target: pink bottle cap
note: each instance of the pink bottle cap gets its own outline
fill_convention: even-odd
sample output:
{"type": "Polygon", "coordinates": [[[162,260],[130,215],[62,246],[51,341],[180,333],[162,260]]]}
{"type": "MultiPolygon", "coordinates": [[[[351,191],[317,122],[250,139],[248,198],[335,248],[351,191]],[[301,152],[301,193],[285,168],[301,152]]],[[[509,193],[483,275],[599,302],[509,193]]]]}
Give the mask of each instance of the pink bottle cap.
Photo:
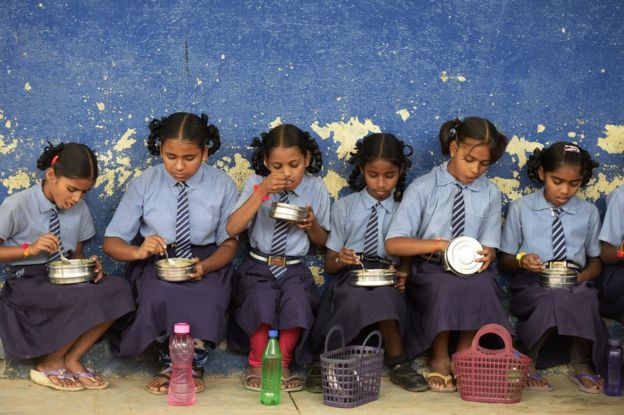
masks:
{"type": "Polygon", "coordinates": [[[174,333],[177,334],[189,334],[190,332],[190,325],[187,323],[181,322],[179,323],[175,323],[174,328],[174,333]]]}

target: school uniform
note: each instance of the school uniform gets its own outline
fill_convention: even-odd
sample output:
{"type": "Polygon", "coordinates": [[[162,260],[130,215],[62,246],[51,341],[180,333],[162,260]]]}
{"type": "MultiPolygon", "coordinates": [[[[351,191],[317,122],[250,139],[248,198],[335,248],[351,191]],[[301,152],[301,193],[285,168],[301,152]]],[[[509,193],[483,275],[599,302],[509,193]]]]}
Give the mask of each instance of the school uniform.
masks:
{"type": "MultiPolygon", "coordinates": [[[[55,254],[42,253],[10,262],[10,269],[0,296],[0,335],[8,359],[26,359],[46,355],[75,340],[90,329],[104,322],[116,319],[134,310],[134,305],[129,285],[121,278],[108,275],[96,284],[88,283],[57,285],[49,282],[46,265],[51,260],[56,260],[55,254]]],[[[0,207],[0,237],[3,246],[19,246],[25,243],[33,243],[43,235],[49,233],[52,215],[58,215],[61,242],[65,253],[75,250],[78,243],[86,241],[96,234],[89,210],[83,199],[72,208],[67,210],[58,209],[44,195],[41,182],[28,189],[7,197],[0,207]]]]}
{"type": "MultiPolygon", "coordinates": [[[[435,256],[424,255],[412,259],[412,270],[406,289],[408,305],[408,333],[405,337],[406,351],[410,358],[420,354],[430,348],[436,335],[442,331],[476,330],[488,323],[498,323],[509,329],[509,324],[499,299],[500,289],[495,281],[496,272],[491,265],[487,270],[468,277],[460,277],[444,270],[435,256]]],[[[468,185],[462,185],[448,171],[448,163],[444,162],[427,174],[416,179],[408,187],[401,203],[391,221],[386,240],[398,237],[452,240],[452,220],[455,195],[460,191],[463,197],[464,215],[463,235],[475,238],[484,246],[498,249],[500,241],[501,192],[483,175],[468,185]]]]}
{"type": "MultiPolygon", "coordinates": [[[[407,317],[407,308],[404,296],[394,287],[389,286],[379,287],[354,287],[350,282],[350,270],[361,269],[361,266],[349,266],[344,268],[332,278],[323,294],[318,313],[310,338],[313,352],[316,356],[323,351],[324,340],[332,326],[339,324],[343,329],[346,343],[353,341],[363,329],[379,321],[388,320],[397,320],[401,335],[405,336],[407,317]]],[[[370,257],[364,256],[363,263],[366,269],[387,269],[391,263],[398,266],[399,258],[387,255],[384,245],[384,237],[389,227],[392,217],[399,205],[392,196],[380,202],[374,198],[365,190],[348,195],[334,203],[331,210],[331,231],[325,247],[339,253],[345,247],[361,255],[365,254],[365,244],[368,222],[374,208],[377,219],[377,227],[375,253],[370,257]]]]}
{"type": "MultiPolygon", "coordinates": [[[[319,296],[310,271],[303,260],[309,249],[310,243],[306,232],[293,225],[288,225],[285,250],[285,256],[288,261],[302,261],[292,265],[287,265],[285,274],[279,278],[275,277],[267,262],[250,256],[245,259],[236,271],[233,278],[234,290],[228,335],[228,346],[232,351],[249,352],[249,337],[256,332],[260,324],[267,324],[278,330],[300,327],[303,331],[295,353],[296,359],[300,364],[312,360],[304,345],[314,320],[314,312],[318,304],[319,296]]],[[[300,206],[311,205],[317,221],[323,229],[330,230],[330,196],[321,178],[305,174],[300,184],[292,191],[288,193],[288,203],[300,206]]],[[[264,202],[249,225],[248,232],[252,253],[257,256],[267,258],[272,254],[273,233],[278,224],[269,214],[272,203],[281,200],[280,194],[271,194],[269,200],[264,202]]],[[[259,185],[265,178],[261,176],[253,175],[247,179],[235,208],[240,207],[253,192],[254,185],[259,185]]]]}
{"type": "MultiPolygon", "coordinates": [[[[155,262],[164,258],[154,255],[144,260],[132,262],[128,264],[127,277],[134,288],[137,310],[134,320],[115,337],[111,348],[116,355],[126,357],[138,355],[157,339],[162,340],[172,333],[174,324],[179,321],[189,322],[193,337],[209,342],[212,347],[220,343],[225,334],[226,314],[231,293],[231,269],[229,265],[207,274],[200,280],[173,283],[160,280],[156,277],[155,262]]],[[[140,176],[132,179],[105,233],[105,237],[117,237],[130,244],[137,235],[143,238],[152,235],[159,235],[167,241],[169,257],[176,257],[176,248],[169,245],[176,242],[176,222],[181,186],[161,164],[150,168],[140,176]]],[[[192,255],[203,260],[212,254],[222,242],[229,238],[225,226],[238,195],[234,182],[225,172],[203,163],[196,173],[185,182],[188,202],[188,214],[192,255]]]]}
{"type": "MultiPolygon", "coordinates": [[[[599,289],[600,297],[600,311],[602,315],[618,320],[624,323],[624,262],[621,258],[617,263],[611,264],[603,264],[602,272],[600,276],[596,281],[599,289]]],[[[624,239],[624,186],[620,186],[607,197],[607,209],[598,239],[618,248],[624,239]]]]}
{"type": "MultiPolygon", "coordinates": [[[[517,334],[523,345],[530,350],[547,331],[555,327],[559,336],[571,336],[590,340],[593,345],[593,362],[597,368],[601,367],[605,344],[605,327],[600,318],[597,292],[586,281],[571,289],[540,287],[537,282],[538,274],[528,271],[522,271],[511,278],[511,310],[518,318],[517,334]]],[[[544,198],[544,190],[542,189],[512,202],[509,207],[502,237],[501,251],[514,256],[519,252],[533,253],[538,255],[543,262],[559,259],[553,244],[554,211],[553,206],[544,198]]],[[[575,262],[582,269],[586,266],[587,257],[598,257],[600,253],[598,237],[600,222],[598,210],[594,205],[575,196],[560,208],[559,218],[562,226],[565,239],[565,260],[575,262]]],[[[561,353],[548,358],[545,352],[538,362],[538,366],[549,366],[556,362],[560,364],[561,353]]]]}

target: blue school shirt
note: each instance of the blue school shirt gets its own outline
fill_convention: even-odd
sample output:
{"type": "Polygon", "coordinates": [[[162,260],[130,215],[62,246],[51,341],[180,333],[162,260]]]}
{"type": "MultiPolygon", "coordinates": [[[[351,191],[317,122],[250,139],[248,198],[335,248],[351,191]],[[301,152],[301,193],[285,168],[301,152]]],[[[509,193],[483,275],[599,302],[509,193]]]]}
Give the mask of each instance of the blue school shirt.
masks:
{"type": "MultiPolygon", "coordinates": [[[[538,255],[543,262],[553,260],[552,242],[553,206],[544,198],[544,190],[542,189],[510,203],[502,235],[501,251],[514,256],[519,252],[533,253],[538,255]]],[[[598,238],[600,227],[600,221],[598,209],[591,203],[574,196],[565,204],[561,206],[560,219],[564,230],[567,258],[585,268],[586,257],[598,257],[600,253],[600,247],[598,238]]]]}
{"type": "Polygon", "coordinates": [[[601,231],[599,235],[599,239],[612,245],[613,246],[618,247],[624,238],[624,186],[620,186],[611,193],[607,198],[607,207],[601,231]]]}
{"type": "Polygon", "coordinates": [[[448,161],[428,173],[414,180],[407,188],[401,203],[393,217],[386,238],[406,237],[425,240],[440,238],[446,240],[452,240],[451,220],[453,204],[457,186],[461,187],[464,198],[465,210],[465,220],[464,235],[477,239],[482,245],[497,249],[500,244],[502,196],[498,188],[485,177],[481,176],[468,185],[462,185],[447,170],[448,161]]]}
{"type": "MultiPolygon", "coordinates": [[[[158,235],[164,238],[168,244],[175,242],[176,234],[177,201],[179,193],[177,182],[166,170],[163,163],[148,169],[139,176],[131,180],[112,219],[105,232],[105,237],[117,237],[129,244],[139,232],[142,237],[158,235]]],[[[196,245],[220,244],[229,237],[225,229],[226,222],[236,202],[238,193],[234,182],[225,172],[203,163],[198,171],[186,181],[189,208],[190,238],[191,244],[196,245]]]]}
{"type": "MultiPolygon", "coordinates": [[[[360,253],[364,251],[366,229],[373,207],[378,201],[369,194],[365,188],[359,192],[354,193],[340,199],[334,203],[331,209],[331,231],[326,244],[327,248],[337,252],[346,247],[360,253]]],[[[378,217],[377,256],[390,259],[398,264],[398,258],[389,256],[385,250],[384,241],[384,236],[388,230],[393,215],[400,204],[391,196],[381,202],[381,205],[376,208],[378,217]]]]}
{"type": "MultiPolygon", "coordinates": [[[[49,224],[52,212],[57,207],[44,196],[41,182],[32,187],[7,197],[0,207],[0,237],[3,241],[2,246],[10,247],[19,246],[25,243],[31,244],[44,234],[49,234],[49,224]]],[[[82,199],[70,209],[57,209],[59,219],[62,244],[65,251],[75,251],[78,242],[86,241],[95,235],[95,230],[92,218],[88,206],[82,199]]],[[[31,256],[9,263],[13,265],[42,264],[48,262],[49,253],[42,253],[35,256],[31,256]]]]}
{"type": "MultiPolygon", "coordinates": [[[[319,177],[304,174],[302,181],[289,195],[288,203],[300,206],[311,205],[317,221],[324,230],[330,230],[330,197],[327,188],[319,177]]],[[[278,202],[280,198],[279,192],[269,195],[270,200],[264,202],[249,225],[250,243],[252,248],[266,254],[270,254],[275,221],[269,215],[272,202],[278,202]]],[[[290,225],[286,243],[286,256],[303,256],[307,254],[310,243],[306,232],[293,225],[290,225]]],[[[252,175],[246,181],[235,209],[241,206],[253,192],[254,185],[258,185],[266,178],[258,175],[252,175]]]]}

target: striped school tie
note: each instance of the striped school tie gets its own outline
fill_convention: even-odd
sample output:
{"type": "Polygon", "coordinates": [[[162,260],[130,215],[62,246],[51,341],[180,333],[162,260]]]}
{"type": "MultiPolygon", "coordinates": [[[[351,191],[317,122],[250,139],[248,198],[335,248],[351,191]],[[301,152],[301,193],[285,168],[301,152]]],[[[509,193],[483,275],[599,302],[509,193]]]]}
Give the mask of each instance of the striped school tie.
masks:
{"type": "MultiPolygon", "coordinates": [[[[271,252],[271,256],[285,256],[286,248],[286,242],[289,230],[287,221],[276,220],[272,239],[271,252]]],[[[277,280],[284,277],[287,271],[287,266],[278,266],[270,265],[269,267],[271,272],[277,280]]],[[[288,203],[288,191],[282,191],[279,202],[282,203],[288,203]]]]}
{"type": "MultiPolygon", "coordinates": [[[[49,223],[49,232],[57,237],[59,241],[59,249],[64,253],[63,245],[61,239],[60,222],[57,210],[53,208],[49,223]]],[[[60,255],[58,250],[50,254],[48,262],[52,262],[60,260],[60,255]]]]}
{"type": "Polygon", "coordinates": [[[560,219],[561,210],[557,208],[553,208],[552,213],[554,217],[552,227],[552,236],[553,256],[553,260],[565,260],[567,256],[566,247],[565,237],[563,228],[562,223],[560,219]]]}
{"type": "Polygon", "coordinates": [[[457,184],[457,191],[455,195],[453,205],[451,226],[453,239],[463,235],[464,234],[465,218],[465,208],[464,199],[461,186],[457,184]]]}
{"type": "Polygon", "coordinates": [[[382,204],[378,201],[372,208],[371,214],[370,214],[366,229],[365,236],[364,251],[363,249],[364,256],[369,257],[377,257],[378,233],[378,217],[377,208],[382,204]]]}
{"type": "Polygon", "coordinates": [[[176,232],[176,244],[175,251],[177,257],[186,258],[192,258],[191,244],[190,239],[190,229],[189,208],[187,190],[187,184],[184,182],[179,182],[175,184],[179,189],[179,193],[177,203],[176,232]]]}

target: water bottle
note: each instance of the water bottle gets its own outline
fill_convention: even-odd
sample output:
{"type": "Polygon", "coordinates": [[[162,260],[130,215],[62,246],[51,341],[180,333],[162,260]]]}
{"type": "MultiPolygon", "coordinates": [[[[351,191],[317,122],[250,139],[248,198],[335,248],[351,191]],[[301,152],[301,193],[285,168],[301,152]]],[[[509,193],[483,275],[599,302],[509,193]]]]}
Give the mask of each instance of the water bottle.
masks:
{"type": "Polygon", "coordinates": [[[192,366],[194,350],[194,341],[190,334],[190,325],[187,323],[176,323],[174,326],[174,335],[170,337],[169,346],[172,368],[171,377],[168,390],[168,404],[175,406],[186,406],[194,404],[195,400],[195,390],[194,381],[192,375],[192,366]]]}
{"type": "Polygon", "coordinates": [[[261,387],[260,400],[263,405],[276,405],[280,404],[281,394],[282,355],[277,338],[278,334],[278,330],[269,330],[269,339],[263,354],[261,374],[261,387]]]}
{"type": "Polygon", "coordinates": [[[618,339],[609,339],[608,344],[609,346],[607,358],[607,365],[604,389],[605,394],[612,396],[620,396],[622,393],[622,354],[621,341],[618,339]]]}

